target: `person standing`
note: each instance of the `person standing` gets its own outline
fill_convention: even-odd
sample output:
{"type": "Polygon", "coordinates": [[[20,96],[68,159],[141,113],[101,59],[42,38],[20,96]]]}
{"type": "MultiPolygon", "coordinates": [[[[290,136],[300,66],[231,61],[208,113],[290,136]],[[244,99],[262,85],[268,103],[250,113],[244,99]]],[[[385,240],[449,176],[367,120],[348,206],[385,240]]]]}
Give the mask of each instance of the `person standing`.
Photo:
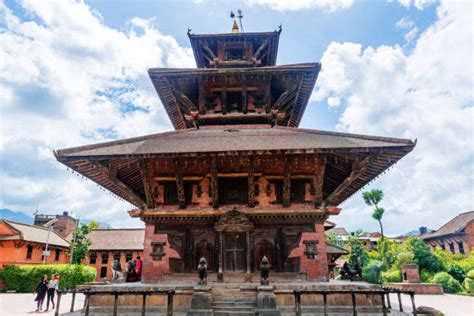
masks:
{"type": "Polygon", "coordinates": [[[52,305],[52,309],[56,308],[55,307],[54,299],[55,293],[59,288],[59,277],[57,274],[53,274],[51,280],[49,281],[47,293],[47,306],[45,311],[48,311],[49,309],[49,304],[51,300],[52,305]]]}
{"type": "Polygon", "coordinates": [[[137,277],[137,281],[141,281],[142,267],[142,261],[139,255],[138,257],[137,255],[136,260],[136,269],[137,277]]]}
{"type": "Polygon", "coordinates": [[[37,294],[36,295],[35,301],[37,302],[37,307],[36,312],[38,312],[42,310],[42,305],[48,289],[48,284],[47,277],[45,274],[38,284],[33,294],[37,294]]]}

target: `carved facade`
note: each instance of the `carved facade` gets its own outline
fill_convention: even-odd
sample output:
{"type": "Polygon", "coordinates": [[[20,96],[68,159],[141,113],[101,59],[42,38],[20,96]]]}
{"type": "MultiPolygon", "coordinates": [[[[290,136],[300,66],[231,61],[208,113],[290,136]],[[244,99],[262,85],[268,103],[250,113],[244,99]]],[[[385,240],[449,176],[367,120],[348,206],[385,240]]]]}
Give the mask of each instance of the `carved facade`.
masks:
{"type": "Polygon", "coordinates": [[[198,69],[149,69],[149,75],[176,131],[101,144],[65,149],[54,152],[58,160],[138,207],[129,214],[146,222],[143,279],[147,282],[160,282],[164,273],[195,272],[200,258],[206,258],[208,271],[225,278],[226,271],[240,271],[247,276],[258,271],[261,259],[266,256],[273,271],[305,273],[309,280],[326,280],[328,275],[327,248],[324,236],[324,220],[339,213],[338,205],[413,149],[415,143],[409,140],[317,131],[298,128],[321,67],[319,63],[276,66],[276,59],[280,30],[273,32],[200,35],[189,34],[198,69]]]}

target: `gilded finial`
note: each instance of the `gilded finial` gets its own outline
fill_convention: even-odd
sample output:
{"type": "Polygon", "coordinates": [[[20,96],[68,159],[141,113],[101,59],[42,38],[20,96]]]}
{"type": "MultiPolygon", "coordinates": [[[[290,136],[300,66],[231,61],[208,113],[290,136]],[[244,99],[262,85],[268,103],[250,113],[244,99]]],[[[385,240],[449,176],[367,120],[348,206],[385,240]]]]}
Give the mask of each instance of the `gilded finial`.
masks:
{"type": "Polygon", "coordinates": [[[240,33],[239,28],[236,21],[234,20],[232,28],[232,33],[240,33]]]}

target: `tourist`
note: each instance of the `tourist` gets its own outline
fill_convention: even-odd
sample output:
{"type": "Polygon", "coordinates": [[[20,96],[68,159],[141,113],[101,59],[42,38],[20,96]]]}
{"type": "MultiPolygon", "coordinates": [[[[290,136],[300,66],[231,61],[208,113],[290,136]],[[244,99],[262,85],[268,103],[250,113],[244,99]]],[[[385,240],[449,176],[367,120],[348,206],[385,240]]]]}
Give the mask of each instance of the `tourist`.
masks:
{"type": "Polygon", "coordinates": [[[53,274],[51,280],[49,281],[47,293],[47,306],[45,311],[48,311],[49,309],[49,304],[51,300],[52,305],[52,309],[56,308],[55,307],[54,300],[55,293],[59,288],[59,275],[57,274],[53,274]]]}
{"type": "Polygon", "coordinates": [[[142,261],[140,256],[137,256],[136,259],[136,266],[135,270],[136,268],[137,277],[137,281],[141,281],[142,267],[142,261]]]}
{"type": "Polygon", "coordinates": [[[34,292],[32,293],[37,295],[35,299],[37,303],[37,307],[36,312],[38,312],[42,310],[42,305],[48,289],[48,284],[47,277],[45,274],[38,284],[34,292]]]}

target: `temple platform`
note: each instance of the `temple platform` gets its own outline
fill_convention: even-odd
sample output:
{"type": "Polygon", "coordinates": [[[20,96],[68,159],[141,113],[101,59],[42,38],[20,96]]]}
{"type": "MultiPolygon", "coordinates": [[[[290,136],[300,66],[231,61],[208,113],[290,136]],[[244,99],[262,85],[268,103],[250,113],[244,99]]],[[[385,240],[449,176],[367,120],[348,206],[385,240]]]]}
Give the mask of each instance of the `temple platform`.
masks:
{"type": "MultiPolygon", "coordinates": [[[[273,297],[276,304],[277,313],[271,315],[296,315],[297,300],[299,300],[302,315],[324,315],[324,309],[328,315],[353,315],[354,304],[358,315],[383,315],[384,298],[381,286],[360,282],[341,281],[319,282],[306,282],[300,274],[274,274],[270,277],[271,281],[270,286],[261,286],[258,282],[260,277],[256,274],[252,276],[252,282],[237,281],[243,274],[227,275],[223,282],[217,282],[217,275],[209,274],[207,286],[196,286],[196,275],[186,274],[172,274],[164,276],[164,282],[155,284],[128,283],[89,284],[78,287],[80,291],[92,291],[96,293],[90,297],[90,315],[104,315],[113,311],[115,293],[117,297],[118,314],[135,315],[141,313],[144,292],[153,293],[147,295],[146,304],[146,312],[155,315],[165,315],[170,302],[166,291],[173,292],[172,303],[173,315],[268,315],[258,312],[258,302],[260,295],[264,291],[273,297]],[[192,313],[193,295],[206,295],[210,305],[209,313],[192,313]],[[313,291],[318,293],[305,293],[305,291],[313,291]],[[298,299],[295,291],[300,292],[298,299]],[[323,297],[322,292],[327,292],[323,297]]],[[[399,312],[393,312],[389,315],[407,315],[399,312]]],[[[80,315],[80,311],[70,315],[80,315]]]]}

